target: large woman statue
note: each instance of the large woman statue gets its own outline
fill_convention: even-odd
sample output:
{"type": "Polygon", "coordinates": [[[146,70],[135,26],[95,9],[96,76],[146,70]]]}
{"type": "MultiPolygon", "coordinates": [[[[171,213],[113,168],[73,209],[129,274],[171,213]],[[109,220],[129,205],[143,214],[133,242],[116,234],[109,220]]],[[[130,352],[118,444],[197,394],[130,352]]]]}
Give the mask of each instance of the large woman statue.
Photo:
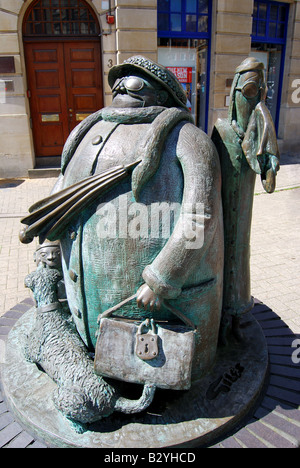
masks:
{"type": "Polygon", "coordinates": [[[31,207],[31,215],[22,221],[29,226],[21,234],[22,241],[30,241],[31,236],[40,235],[40,241],[59,239],[61,244],[63,273],[68,303],[77,331],[89,352],[96,351],[96,372],[101,376],[108,364],[110,376],[140,383],[139,368],[146,369],[146,382],[166,388],[170,388],[187,390],[193,380],[199,379],[210,370],[216,355],[221,314],[223,278],[223,228],[220,163],[215,147],[208,136],[194,125],[185,105],[186,97],[181,85],[169,70],[143,57],[135,56],[111,69],[108,76],[113,95],[112,105],[103,109],[84,120],[71,134],[66,143],[62,157],[62,171],[50,198],[31,207]],[[141,334],[152,334],[143,349],[135,352],[121,332],[126,327],[132,327],[130,320],[140,325],[141,334]],[[107,313],[112,307],[118,316],[118,321],[106,323],[107,329],[101,328],[107,313]],[[126,366],[131,358],[134,366],[122,373],[121,361],[126,366]],[[156,340],[157,347],[152,350],[152,361],[148,360],[151,342],[156,340]],[[159,384],[156,378],[161,370],[163,374],[159,384]],[[187,328],[178,329],[178,321],[187,328]],[[97,340],[100,315],[100,334],[97,340]],[[186,342],[184,330],[188,330],[186,342]]]}

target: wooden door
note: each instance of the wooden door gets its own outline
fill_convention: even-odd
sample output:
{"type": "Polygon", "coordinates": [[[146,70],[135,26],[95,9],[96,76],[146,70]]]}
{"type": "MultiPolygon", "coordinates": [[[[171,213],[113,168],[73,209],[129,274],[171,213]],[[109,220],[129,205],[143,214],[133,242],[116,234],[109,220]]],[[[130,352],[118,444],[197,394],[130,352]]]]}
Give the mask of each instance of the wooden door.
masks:
{"type": "Polygon", "coordinates": [[[76,43],[70,42],[64,44],[65,69],[66,73],[66,84],[68,108],[69,128],[70,131],[82,120],[88,115],[102,108],[103,106],[102,79],[100,56],[100,48],[99,43],[89,42],[76,43]]]}
{"type": "Polygon", "coordinates": [[[60,156],[66,139],[73,128],[88,115],[103,107],[102,79],[100,49],[100,43],[96,41],[73,41],[71,42],[29,42],[25,44],[25,56],[26,62],[32,126],[36,157],[43,157],[60,156]]]}

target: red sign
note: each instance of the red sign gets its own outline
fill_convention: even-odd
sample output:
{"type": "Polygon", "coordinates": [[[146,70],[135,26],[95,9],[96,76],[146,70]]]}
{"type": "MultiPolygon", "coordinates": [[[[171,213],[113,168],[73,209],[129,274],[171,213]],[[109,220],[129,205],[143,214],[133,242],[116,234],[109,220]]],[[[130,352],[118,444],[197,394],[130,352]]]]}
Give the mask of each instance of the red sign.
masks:
{"type": "Polygon", "coordinates": [[[167,67],[177,78],[181,83],[192,83],[192,67],[167,67]]]}

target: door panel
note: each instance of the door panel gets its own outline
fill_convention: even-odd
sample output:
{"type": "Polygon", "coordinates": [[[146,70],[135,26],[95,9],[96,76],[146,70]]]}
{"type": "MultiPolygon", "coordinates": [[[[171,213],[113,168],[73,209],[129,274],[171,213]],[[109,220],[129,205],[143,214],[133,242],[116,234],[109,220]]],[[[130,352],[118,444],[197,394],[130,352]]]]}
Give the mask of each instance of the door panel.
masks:
{"type": "Polygon", "coordinates": [[[88,69],[72,68],[71,73],[71,79],[72,87],[75,88],[79,88],[77,87],[84,88],[95,87],[96,85],[94,77],[94,70],[92,69],[88,69]]]}
{"type": "Polygon", "coordinates": [[[103,107],[103,100],[102,93],[98,90],[102,88],[102,74],[101,67],[100,44],[97,42],[88,42],[76,43],[70,42],[64,44],[65,59],[67,87],[67,98],[69,106],[69,124],[71,130],[81,121],[83,117],[98,110],[103,107]]]}
{"type": "Polygon", "coordinates": [[[75,62],[82,61],[80,62],[88,61],[93,62],[95,59],[95,49],[93,48],[89,48],[85,45],[84,48],[75,48],[73,47],[75,46],[71,47],[69,51],[70,56],[70,60],[71,62],[75,62]]]}
{"type": "Polygon", "coordinates": [[[27,68],[28,86],[30,93],[30,102],[32,125],[36,156],[52,156],[60,155],[63,147],[64,142],[69,133],[68,120],[65,110],[67,106],[66,95],[65,91],[66,85],[64,67],[64,56],[63,43],[54,43],[49,44],[37,43],[28,43],[25,47],[25,55],[27,68]]]}
{"type": "Polygon", "coordinates": [[[32,54],[33,52],[34,61],[37,62],[48,62],[46,63],[53,62],[57,62],[58,58],[57,52],[59,52],[55,49],[45,50],[36,49],[33,49],[32,54]]]}
{"type": "Polygon", "coordinates": [[[72,129],[85,117],[103,107],[100,43],[96,41],[81,42],[65,42],[37,43],[31,42],[25,43],[25,54],[30,102],[32,125],[36,156],[60,156],[65,142],[72,129]]]}
{"type": "Polygon", "coordinates": [[[60,78],[58,69],[56,70],[47,69],[43,70],[39,69],[40,70],[35,70],[35,76],[36,88],[37,90],[50,88],[53,89],[59,89],[61,81],[60,78]]]}
{"type": "Polygon", "coordinates": [[[73,95],[74,103],[74,108],[77,109],[81,109],[85,108],[89,111],[91,111],[94,109],[94,105],[96,97],[96,94],[88,94],[90,95],[84,94],[75,94],[73,95]]]}
{"type": "Polygon", "coordinates": [[[62,109],[61,103],[61,99],[60,95],[50,95],[52,96],[46,95],[42,95],[42,93],[39,97],[39,106],[40,112],[44,113],[49,112],[54,113],[59,109],[61,113],[62,109]]]}
{"type": "Polygon", "coordinates": [[[41,135],[41,142],[44,149],[48,149],[46,148],[52,149],[53,145],[53,141],[55,141],[55,145],[63,147],[65,139],[64,137],[63,128],[61,123],[57,123],[51,122],[51,125],[49,122],[49,130],[51,127],[51,132],[49,131],[43,131],[41,135]]]}

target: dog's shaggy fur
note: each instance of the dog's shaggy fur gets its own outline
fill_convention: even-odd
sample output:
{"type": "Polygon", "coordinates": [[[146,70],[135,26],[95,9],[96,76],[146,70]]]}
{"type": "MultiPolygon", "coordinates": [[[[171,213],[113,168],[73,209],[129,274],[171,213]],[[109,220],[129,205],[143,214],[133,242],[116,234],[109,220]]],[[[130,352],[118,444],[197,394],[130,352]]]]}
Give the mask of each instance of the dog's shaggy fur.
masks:
{"type": "Polygon", "coordinates": [[[129,400],[120,396],[112,386],[94,373],[93,362],[71,319],[71,315],[63,310],[59,304],[56,292],[56,285],[61,277],[59,270],[38,267],[36,271],[27,276],[25,280],[25,285],[33,290],[37,304],[35,324],[28,337],[24,352],[27,360],[37,364],[58,384],[53,396],[54,404],[67,418],[84,424],[91,423],[109,415],[114,411],[129,413],[139,412],[148,407],[153,398],[155,390],[154,385],[145,385],[143,393],[139,400],[129,400]],[[54,310],[48,311],[50,304],[57,304],[54,310]]]}

